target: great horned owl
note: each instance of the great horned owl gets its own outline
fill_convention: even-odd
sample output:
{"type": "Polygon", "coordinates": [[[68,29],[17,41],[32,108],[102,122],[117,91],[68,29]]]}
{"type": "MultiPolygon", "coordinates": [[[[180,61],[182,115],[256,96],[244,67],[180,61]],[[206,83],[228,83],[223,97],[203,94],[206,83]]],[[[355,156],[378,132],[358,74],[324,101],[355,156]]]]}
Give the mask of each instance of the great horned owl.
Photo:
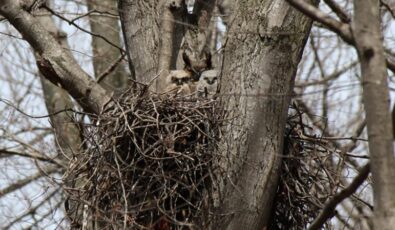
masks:
{"type": "Polygon", "coordinates": [[[184,96],[189,95],[190,95],[195,92],[194,86],[192,79],[192,75],[189,71],[181,70],[172,70],[168,76],[166,78],[166,92],[169,92],[184,96]]]}
{"type": "Polygon", "coordinates": [[[216,93],[217,93],[218,81],[219,72],[216,70],[206,70],[201,73],[199,81],[197,85],[197,93],[198,97],[200,97],[213,98],[216,93]]]}

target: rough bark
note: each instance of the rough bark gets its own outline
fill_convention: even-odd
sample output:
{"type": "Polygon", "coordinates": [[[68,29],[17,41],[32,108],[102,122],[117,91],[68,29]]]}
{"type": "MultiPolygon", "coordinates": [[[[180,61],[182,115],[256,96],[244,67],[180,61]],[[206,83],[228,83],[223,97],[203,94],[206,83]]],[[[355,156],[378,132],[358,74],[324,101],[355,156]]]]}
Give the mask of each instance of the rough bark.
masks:
{"type": "Polygon", "coordinates": [[[157,0],[119,0],[119,10],[126,48],[129,61],[129,66],[133,76],[138,82],[149,83],[156,75],[158,60],[158,50],[160,33],[158,35],[160,25],[157,0]]]}
{"type": "Polygon", "coordinates": [[[93,81],[81,68],[70,54],[64,51],[61,46],[49,32],[39,23],[37,19],[21,7],[20,1],[8,0],[0,0],[0,14],[4,16],[22,35],[25,40],[29,43],[40,58],[38,62],[39,67],[44,76],[54,84],[62,87],[88,112],[99,113],[102,108],[110,99],[105,90],[93,81]]]}
{"type": "Polygon", "coordinates": [[[160,31],[161,37],[160,41],[157,73],[159,77],[156,86],[156,91],[163,92],[166,86],[166,77],[169,73],[169,70],[173,68],[172,64],[177,56],[179,45],[174,42],[180,40],[176,38],[177,34],[177,24],[182,21],[183,16],[186,12],[186,6],[184,0],[174,0],[172,1],[163,1],[162,4],[164,6],[159,6],[162,10],[160,31]]]}
{"type": "Polygon", "coordinates": [[[355,45],[357,49],[361,65],[362,80],[363,88],[363,97],[366,114],[372,175],[373,181],[374,205],[374,217],[373,221],[375,229],[392,229],[395,225],[395,167],[391,115],[390,116],[389,91],[387,77],[386,63],[381,35],[379,1],[372,0],[358,1],[354,1],[354,29],[355,45]]]}
{"type": "MultiPolygon", "coordinates": [[[[100,76],[115,63],[117,65],[114,70],[103,79],[99,84],[108,91],[118,93],[123,91],[127,86],[128,79],[125,67],[122,62],[116,62],[122,55],[121,51],[104,40],[95,36],[92,37],[93,61],[94,71],[96,79],[100,76]]],[[[117,3],[113,0],[88,0],[87,3],[89,11],[94,12],[92,11],[101,12],[98,14],[90,14],[89,19],[91,30],[94,34],[100,34],[121,48],[119,19],[112,15],[117,15],[117,3]]]]}
{"type": "MultiPolygon", "coordinates": [[[[55,113],[62,110],[71,109],[74,107],[72,100],[66,91],[56,86],[42,76],[41,77],[41,83],[44,96],[45,104],[49,114],[56,114],[49,117],[54,130],[55,140],[55,145],[57,146],[59,159],[65,167],[67,167],[70,159],[78,159],[81,151],[82,140],[81,131],[74,120],[72,112],[68,111],[59,113],[55,113]]],[[[39,21],[54,37],[59,44],[63,47],[65,52],[69,52],[69,55],[72,55],[67,42],[67,34],[57,29],[48,11],[42,9],[35,15],[39,21]]],[[[79,187],[86,178],[80,176],[77,180],[75,175],[70,175],[74,172],[69,172],[67,176],[65,176],[63,181],[67,187],[79,187]]],[[[66,211],[72,226],[77,224],[71,216],[79,216],[83,214],[79,213],[73,213],[70,210],[76,210],[77,203],[73,201],[69,201],[68,208],[70,209],[66,211]]]]}
{"type": "Polygon", "coordinates": [[[272,210],[272,202],[277,187],[283,144],[283,136],[292,87],[298,64],[312,23],[311,19],[307,18],[283,1],[272,0],[263,2],[257,0],[239,1],[235,3],[233,16],[229,21],[229,30],[225,45],[225,57],[221,83],[220,95],[228,114],[229,124],[225,131],[223,147],[224,158],[230,161],[225,162],[225,167],[232,167],[226,178],[222,198],[221,215],[225,216],[223,221],[217,225],[222,229],[266,229],[272,210]]]}

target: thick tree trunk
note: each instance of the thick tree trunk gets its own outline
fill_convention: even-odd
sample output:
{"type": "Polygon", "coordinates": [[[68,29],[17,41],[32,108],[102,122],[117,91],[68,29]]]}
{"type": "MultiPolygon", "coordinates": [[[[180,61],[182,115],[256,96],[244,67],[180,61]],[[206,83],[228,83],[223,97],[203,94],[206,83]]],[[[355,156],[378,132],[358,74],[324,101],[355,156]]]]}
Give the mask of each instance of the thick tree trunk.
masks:
{"type": "Polygon", "coordinates": [[[363,1],[354,1],[355,14],[354,19],[354,28],[355,42],[361,64],[361,68],[363,83],[363,96],[366,114],[369,142],[369,147],[371,163],[371,168],[373,180],[374,204],[374,228],[382,230],[393,229],[395,225],[395,164],[393,142],[392,125],[390,111],[390,104],[386,64],[381,33],[379,1],[373,0],[365,0],[363,1]]]}
{"type": "Polygon", "coordinates": [[[236,1],[233,16],[229,19],[228,37],[225,43],[225,57],[221,83],[220,95],[225,106],[229,123],[225,133],[223,149],[226,167],[230,168],[225,180],[221,213],[225,220],[218,224],[221,229],[266,229],[271,212],[272,203],[277,187],[283,144],[283,137],[289,102],[297,67],[311,26],[312,21],[290,6],[284,1],[273,0],[264,2],[256,0],[240,1],[236,1]]]}
{"type": "MultiPolygon", "coordinates": [[[[117,65],[111,73],[107,75],[100,81],[100,85],[109,92],[114,92],[118,93],[123,91],[127,86],[128,79],[124,64],[118,60],[122,57],[121,51],[101,38],[94,36],[92,38],[93,62],[95,77],[98,78],[103,75],[106,71],[114,65],[117,65]]],[[[111,15],[117,15],[117,3],[113,0],[87,0],[89,12],[95,10],[102,13],[98,14],[90,14],[89,19],[91,30],[94,34],[99,34],[105,37],[114,44],[122,47],[120,39],[120,27],[118,18],[111,15]]]]}
{"type": "Polygon", "coordinates": [[[158,5],[157,0],[119,0],[119,10],[129,63],[130,69],[134,78],[139,82],[148,83],[155,77],[158,64],[158,50],[160,33],[158,35],[160,22],[159,19],[158,5]]]}

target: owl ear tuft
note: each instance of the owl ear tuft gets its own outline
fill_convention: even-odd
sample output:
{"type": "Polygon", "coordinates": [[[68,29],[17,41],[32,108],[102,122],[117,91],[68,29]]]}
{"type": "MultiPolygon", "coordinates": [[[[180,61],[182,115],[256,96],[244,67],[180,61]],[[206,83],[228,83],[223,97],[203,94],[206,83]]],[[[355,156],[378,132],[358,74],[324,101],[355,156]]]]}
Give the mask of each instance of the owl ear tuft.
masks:
{"type": "Polygon", "coordinates": [[[212,65],[212,56],[210,52],[209,51],[205,51],[204,53],[205,57],[206,67],[205,69],[207,70],[211,70],[213,68],[212,65]]]}
{"type": "Polygon", "coordinates": [[[192,66],[191,61],[189,57],[186,53],[185,50],[182,55],[182,56],[185,66],[184,68],[188,70],[192,68],[192,66]]]}

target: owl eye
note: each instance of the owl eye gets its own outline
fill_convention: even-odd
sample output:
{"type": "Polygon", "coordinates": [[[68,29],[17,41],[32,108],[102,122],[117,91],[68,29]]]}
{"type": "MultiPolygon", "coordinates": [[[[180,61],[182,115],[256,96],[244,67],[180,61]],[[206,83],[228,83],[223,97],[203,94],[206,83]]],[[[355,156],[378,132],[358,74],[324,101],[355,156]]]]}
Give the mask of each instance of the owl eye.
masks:
{"type": "Polygon", "coordinates": [[[202,78],[206,81],[208,80],[208,77],[206,77],[202,78]]]}
{"type": "Polygon", "coordinates": [[[183,83],[188,83],[190,79],[188,78],[190,77],[186,77],[182,78],[182,80],[183,83]]]}
{"type": "Polygon", "coordinates": [[[177,82],[178,79],[175,77],[171,77],[171,82],[177,82]]]}
{"type": "Polygon", "coordinates": [[[214,76],[213,81],[216,81],[217,79],[217,77],[215,77],[214,76]]]}

